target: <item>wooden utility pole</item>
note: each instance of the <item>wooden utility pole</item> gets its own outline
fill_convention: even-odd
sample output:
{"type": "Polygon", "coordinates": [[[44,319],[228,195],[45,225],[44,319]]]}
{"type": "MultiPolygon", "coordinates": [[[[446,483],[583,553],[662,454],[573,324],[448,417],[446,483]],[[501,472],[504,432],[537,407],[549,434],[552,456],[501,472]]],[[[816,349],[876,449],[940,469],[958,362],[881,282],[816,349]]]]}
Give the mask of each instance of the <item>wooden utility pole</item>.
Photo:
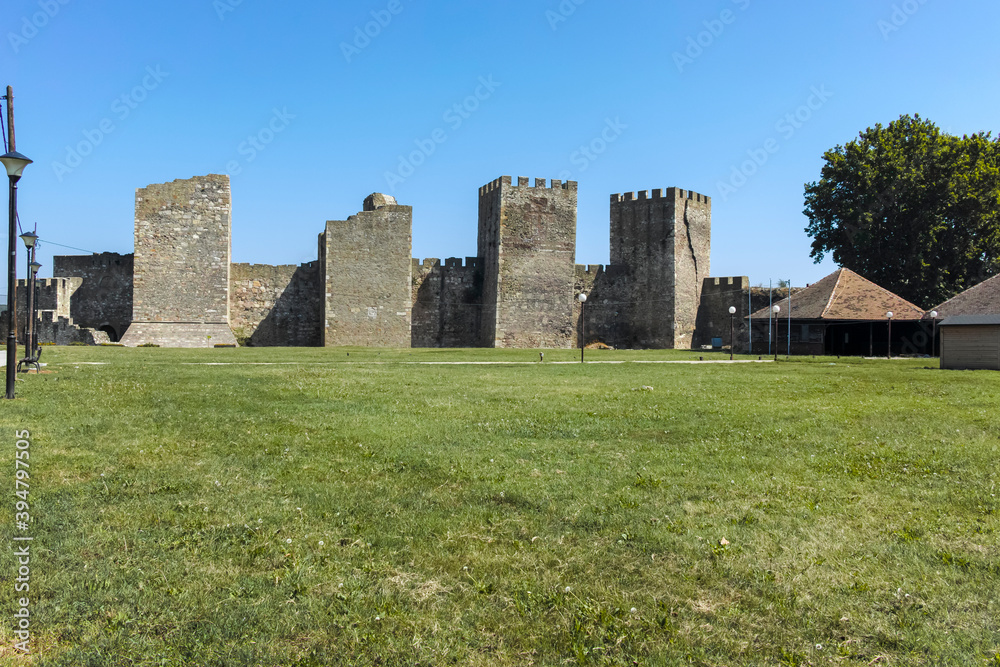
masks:
{"type": "Polygon", "coordinates": [[[6,92],[7,110],[8,144],[8,151],[13,152],[16,150],[15,145],[14,115],[13,110],[13,92],[11,86],[7,86],[6,92]]]}

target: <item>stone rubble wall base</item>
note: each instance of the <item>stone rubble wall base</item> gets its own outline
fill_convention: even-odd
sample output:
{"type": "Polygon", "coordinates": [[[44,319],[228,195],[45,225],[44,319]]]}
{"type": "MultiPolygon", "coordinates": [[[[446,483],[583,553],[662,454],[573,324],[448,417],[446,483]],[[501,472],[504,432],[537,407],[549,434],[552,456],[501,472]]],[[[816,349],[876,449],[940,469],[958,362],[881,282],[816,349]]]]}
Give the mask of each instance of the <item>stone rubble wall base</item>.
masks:
{"type": "Polygon", "coordinates": [[[229,325],[222,323],[169,323],[133,322],[121,340],[121,344],[127,347],[136,347],[146,344],[153,344],[169,348],[212,348],[218,345],[237,345],[237,341],[229,325]]]}
{"type": "MultiPolygon", "coordinates": [[[[78,326],[74,323],[73,318],[58,316],[54,310],[43,310],[37,312],[36,331],[36,341],[39,345],[44,344],[67,345],[78,343],[89,345],[99,345],[111,342],[106,332],[78,326]]],[[[7,319],[5,315],[0,318],[0,340],[5,341],[7,336],[7,319]]],[[[24,323],[20,322],[16,334],[19,345],[25,344],[24,329],[24,323]]]]}

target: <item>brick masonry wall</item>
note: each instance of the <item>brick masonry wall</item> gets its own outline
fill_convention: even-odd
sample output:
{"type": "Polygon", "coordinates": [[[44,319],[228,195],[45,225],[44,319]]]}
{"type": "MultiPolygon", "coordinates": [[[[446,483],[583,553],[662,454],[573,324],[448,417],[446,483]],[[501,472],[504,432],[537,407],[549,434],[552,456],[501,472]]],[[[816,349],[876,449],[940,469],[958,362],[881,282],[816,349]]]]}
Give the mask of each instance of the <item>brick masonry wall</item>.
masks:
{"type": "Polygon", "coordinates": [[[412,347],[422,348],[478,347],[482,338],[479,331],[481,311],[482,279],[481,263],[479,258],[465,258],[464,266],[461,258],[448,258],[443,265],[438,259],[412,260],[413,304],[411,341],[412,347]]]}
{"type": "Polygon", "coordinates": [[[412,208],[408,206],[386,205],[376,210],[366,210],[344,221],[329,221],[320,240],[320,267],[323,287],[323,345],[328,346],[410,347],[411,342],[411,317],[412,303],[411,258],[412,208]]]}
{"type": "Polygon", "coordinates": [[[79,326],[106,330],[113,341],[117,341],[125,332],[132,320],[133,310],[133,268],[134,258],[133,254],[102,253],[84,256],[54,256],[53,277],[76,277],[82,279],[82,283],[73,295],[68,314],[79,326]]]}
{"type": "Polygon", "coordinates": [[[573,320],[577,198],[577,183],[553,180],[548,188],[545,179],[535,179],[534,187],[529,185],[529,179],[520,176],[516,187],[507,175],[480,189],[479,252],[484,265],[484,304],[481,335],[484,345],[513,348],[567,348],[573,346],[575,331],[573,320]]]}
{"type": "Polygon", "coordinates": [[[151,185],[136,192],[133,322],[173,322],[228,323],[231,243],[231,202],[229,176],[209,175],[165,184],[151,185]]]}
{"type": "Polygon", "coordinates": [[[701,283],[710,271],[711,205],[710,197],[676,188],[670,188],[665,191],[654,189],[651,194],[645,191],[611,196],[611,264],[624,267],[630,284],[627,320],[627,346],[641,348],[691,348],[700,298],[701,283]]]}
{"type": "Polygon", "coordinates": [[[284,346],[316,347],[321,345],[322,335],[321,326],[322,288],[318,261],[299,266],[291,265],[276,266],[234,263],[231,268],[230,299],[230,325],[239,343],[255,347],[284,346]]]}

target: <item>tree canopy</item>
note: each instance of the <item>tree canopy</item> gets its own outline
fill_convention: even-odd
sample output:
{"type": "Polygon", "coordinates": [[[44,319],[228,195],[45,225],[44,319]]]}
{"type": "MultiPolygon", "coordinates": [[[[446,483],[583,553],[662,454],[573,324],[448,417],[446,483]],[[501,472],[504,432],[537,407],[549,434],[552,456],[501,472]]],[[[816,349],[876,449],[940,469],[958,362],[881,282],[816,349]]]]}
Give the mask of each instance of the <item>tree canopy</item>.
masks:
{"type": "Polygon", "coordinates": [[[839,266],[850,269],[921,307],[929,308],[1000,272],[1000,140],[993,140],[989,132],[960,137],[943,133],[935,124],[918,116],[903,116],[885,127],[879,124],[862,132],[857,139],[826,152],[820,180],[805,185],[805,213],[810,221],[805,231],[813,238],[811,256],[819,263],[828,252],[839,266]]]}

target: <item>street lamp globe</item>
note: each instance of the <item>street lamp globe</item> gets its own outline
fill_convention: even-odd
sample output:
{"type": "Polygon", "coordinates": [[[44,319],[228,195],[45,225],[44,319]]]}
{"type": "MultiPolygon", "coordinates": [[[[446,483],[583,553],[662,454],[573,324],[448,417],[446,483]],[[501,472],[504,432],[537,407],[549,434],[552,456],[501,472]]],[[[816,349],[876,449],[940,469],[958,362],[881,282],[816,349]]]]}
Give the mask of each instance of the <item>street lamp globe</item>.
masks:
{"type": "Polygon", "coordinates": [[[929,314],[932,319],[936,319],[938,316],[938,312],[936,311],[931,311],[929,314]]]}
{"type": "Polygon", "coordinates": [[[775,315],[779,314],[781,310],[780,306],[776,305],[775,305],[772,310],[775,315]]]}
{"type": "Polygon", "coordinates": [[[19,180],[25,167],[34,161],[15,151],[11,151],[0,157],[0,161],[4,164],[8,176],[15,181],[19,180]]]}
{"type": "Polygon", "coordinates": [[[37,262],[33,262],[30,264],[30,268],[33,276],[39,271],[42,266],[43,265],[37,262]]]}
{"type": "Polygon", "coordinates": [[[587,295],[581,292],[578,296],[578,301],[581,303],[585,303],[587,300],[587,295]]]}
{"type": "Polygon", "coordinates": [[[894,315],[895,314],[891,311],[889,311],[886,313],[886,317],[889,319],[891,319],[894,315]]]}
{"type": "Polygon", "coordinates": [[[732,305],[729,309],[730,316],[731,315],[735,315],[737,311],[738,310],[734,307],[732,305]]]}
{"type": "Polygon", "coordinates": [[[35,245],[38,239],[38,235],[31,231],[25,233],[20,235],[21,240],[23,241],[27,249],[32,249],[35,245]]]}

